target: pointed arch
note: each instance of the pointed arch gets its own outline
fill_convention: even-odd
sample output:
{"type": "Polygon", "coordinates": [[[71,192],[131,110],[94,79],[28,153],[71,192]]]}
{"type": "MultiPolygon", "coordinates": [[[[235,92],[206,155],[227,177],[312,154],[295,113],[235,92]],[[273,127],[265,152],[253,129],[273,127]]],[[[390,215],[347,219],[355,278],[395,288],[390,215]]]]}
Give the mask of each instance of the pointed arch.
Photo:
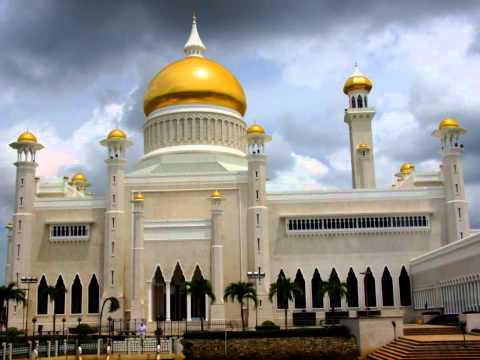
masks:
{"type": "MultiPolygon", "coordinates": [[[[205,296],[195,296],[195,294],[191,294],[191,316],[194,318],[205,318],[206,300],[205,296]]],[[[195,269],[194,273],[192,277],[192,281],[201,280],[205,279],[204,278],[198,265],[197,265],[195,269]]]]}
{"type": "MultiPolygon", "coordinates": [[[[330,306],[333,307],[340,308],[341,306],[341,297],[337,296],[330,296],[330,306]]],[[[332,268],[331,275],[330,273],[329,281],[337,282],[340,283],[340,280],[336,271],[335,268],[332,268]]]]}
{"type": "MultiPolygon", "coordinates": [[[[281,293],[280,296],[277,293],[277,308],[280,309],[288,309],[288,298],[284,297],[281,293]]],[[[279,281],[286,278],[282,268],[282,271],[281,269],[277,278],[277,286],[279,282],[279,281]]]]}
{"type": "Polygon", "coordinates": [[[363,100],[361,95],[358,95],[357,100],[358,109],[359,108],[363,108],[363,100]]]}
{"type": "Polygon", "coordinates": [[[385,267],[382,276],[381,283],[382,281],[382,298],[383,306],[394,306],[393,282],[389,271],[386,265],[385,267]]]}
{"type": "Polygon", "coordinates": [[[88,288],[88,313],[98,313],[99,311],[99,305],[100,297],[99,284],[98,282],[95,274],[93,274],[90,281],[88,288]]]}
{"type": "Polygon", "coordinates": [[[367,97],[365,94],[364,99],[364,105],[367,109],[368,105],[367,97]]]}
{"type": "Polygon", "coordinates": [[[171,316],[171,320],[174,321],[182,320],[186,318],[186,283],[184,275],[179,263],[177,262],[170,284],[171,289],[170,294],[171,316]]]}
{"type": "Polygon", "coordinates": [[[294,282],[301,290],[303,294],[295,296],[295,308],[298,309],[305,309],[306,307],[305,285],[305,281],[302,273],[300,269],[298,269],[296,275],[294,282]]]}
{"type": "Polygon", "coordinates": [[[74,314],[81,314],[82,312],[82,285],[78,274],[77,274],[73,282],[71,289],[71,313],[74,314]]]}
{"type": "Polygon", "coordinates": [[[351,99],[351,106],[352,108],[356,108],[356,100],[354,96],[352,96],[351,99]]]}
{"type": "Polygon", "coordinates": [[[319,272],[318,269],[315,269],[311,282],[312,294],[312,304],[313,308],[322,308],[324,307],[323,302],[323,298],[319,293],[320,288],[322,283],[322,280],[319,272]]]}
{"type": "Polygon", "coordinates": [[[54,287],[58,290],[59,290],[58,294],[55,299],[54,304],[54,308],[55,314],[65,314],[65,296],[66,288],[64,283],[63,278],[60,274],[54,287]]]}
{"type": "Polygon", "coordinates": [[[348,307],[357,307],[359,306],[358,301],[358,282],[355,274],[352,268],[350,268],[347,277],[347,289],[348,287],[347,301],[348,307]]]}
{"type": "Polygon", "coordinates": [[[48,314],[48,295],[46,291],[48,287],[47,281],[44,275],[43,275],[39,283],[37,290],[37,314],[40,315],[44,315],[48,314]]]}
{"type": "Polygon", "coordinates": [[[405,266],[402,266],[402,267],[399,279],[400,296],[400,300],[401,306],[411,306],[411,290],[410,279],[408,274],[405,268],[405,266]]]}
{"type": "Polygon", "coordinates": [[[367,308],[372,307],[376,307],[376,296],[375,283],[375,279],[371,270],[368,266],[364,277],[364,281],[365,301],[365,305],[367,308]]]}
{"type": "Polygon", "coordinates": [[[166,284],[163,275],[159,266],[158,265],[153,276],[152,287],[153,305],[152,310],[153,311],[152,318],[155,320],[164,321],[166,318],[166,284]]]}

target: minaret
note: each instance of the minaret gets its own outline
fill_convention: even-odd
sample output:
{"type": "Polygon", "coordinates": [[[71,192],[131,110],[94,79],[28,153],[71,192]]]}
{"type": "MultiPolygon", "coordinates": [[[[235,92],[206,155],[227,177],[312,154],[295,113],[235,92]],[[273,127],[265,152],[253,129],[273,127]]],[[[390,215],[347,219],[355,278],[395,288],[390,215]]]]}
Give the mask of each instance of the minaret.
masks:
{"type": "Polygon", "coordinates": [[[349,102],[348,108],[345,109],[344,121],[348,124],[350,135],[350,144],[352,175],[352,185],[354,189],[363,188],[375,188],[375,175],[374,156],[372,132],[372,120],[375,114],[375,109],[368,106],[368,95],[372,88],[372,81],[365,75],[361,73],[356,65],[355,70],[352,74],[346,81],[343,89],[344,93],[348,96],[349,102]]]}
{"type": "Polygon", "coordinates": [[[43,149],[43,145],[39,144],[36,137],[33,133],[26,131],[19,136],[16,142],[11,143],[10,147],[17,150],[17,160],[14,164],[16,167],[16,193],[15,198],[16,202],[13,220],[13,255],[11,265],[11,279],[19,285],[21,277],[32,276],[31,271],[31,252],[33,237],[33,206],[36,188],[35,179],[35,175],[37,166],[36,159],[36,152],[43,149]]]}
{"type": "Polygon", "coordinates": [[[248,128],[247,132],[248,146],[248,180],[247,225],[247,261],[248,271],[252,276],[252,282],[256,281],[259,304],[258,309],[260,315],[265,307],[269,305],[268,294],[270,281],[269,236],[268,227],[269,221],[268,208],[266,198],[266,178],[267,180],[266,166],[265,143],[271,140],[270,136],[266,135],[263,127],[256,123],[248,128]],[[263,275],[266,277],[258,280],[257,277],[263,275]]]}
{"type": "Polygon", "coordinates": [[[216,299],[210,308],[210,320],[225,320],[225,309],[223,300],[224,286],[225,286],[224,282],[223,267],[224,269],[223,254],[223,203],[224,198],[218,190],[212,192],[210,197],[212,204],[212,219],[211,217],[212,225],[211,259],[211,269],[212,289],[216,299]]]}
{"type": "Polygon", "coordinates": [[[132,292],[131,290],[130,319],[133,320],[140,320],[145,318],[145,307],[144,290],[145,290],[144,275],[144,197],[143,193],[135,193],[133,201],[133,234],[132,265],[132,277],[130,280],[132,292]]]}
{"type": "Polygon", "coordinates": [[[184,47],[184,51],[186,56],[192,56],[203,57],[203,53],[206,49],[206,48],[201,39],[198,32],[197,27],[197,21],[196,16],[194,13],[193,15],[191,33],[184,47]]]}
{"type": "Polygon", "coordinates": [[[460,142],[460,137],[467,131],[462,128],[457,120],[450,118],[445,118],[439,125],[438,129],[432,135],[440,139],[441,143],[442,167],[442,172],[445,192],[447,213],[448,243],[464,238],[469,234],[470,230],[468,206],[465,195],[464,182],[464,175],[462,158],[464,146],[460,142]]]}
{"type": "MultiPolygon", "coordinates": [[[[114,129],[100,143],[107,148],[108,156],[105,162],[107,165],[107,175],[104,250],[103,255],[103,299],[113,296],[120,300],[121,310],[124,310],[124,269],[125,265],[124,261],[125,257],[124,252],[127,245],[125,213],[125,167],[127,162],[126,157],[126,148],[132,144],[127,138],[126,133],[119,129],[114,129]]],[[[116,311],[117,316],[122,316],[123,311],[116,311]]],[[[71,180],[75,179],[75,175],[71,180]]]]}

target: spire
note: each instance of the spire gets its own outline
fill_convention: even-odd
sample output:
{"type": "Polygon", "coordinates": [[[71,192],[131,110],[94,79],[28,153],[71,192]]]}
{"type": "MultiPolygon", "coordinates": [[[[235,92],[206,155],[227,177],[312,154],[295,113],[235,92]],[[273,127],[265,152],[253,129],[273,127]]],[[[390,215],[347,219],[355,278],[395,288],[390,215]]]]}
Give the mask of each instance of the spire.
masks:
{"type": "Polygon", "coordinates": [[[184,51],[186,56],[196,56],[203,57],[203,53],[206,49],[206,48],[201,39],[198,33],[195,12],[193,16],[191,32],[189,37],[184,47],[184,51]]]}
{"type": "Polygon", "coordinates": [[[355,61],[354,66],[354,70],[352,74],[352,76],[365,75],[360,71],[359,66],[357,61],[355,61]]]}

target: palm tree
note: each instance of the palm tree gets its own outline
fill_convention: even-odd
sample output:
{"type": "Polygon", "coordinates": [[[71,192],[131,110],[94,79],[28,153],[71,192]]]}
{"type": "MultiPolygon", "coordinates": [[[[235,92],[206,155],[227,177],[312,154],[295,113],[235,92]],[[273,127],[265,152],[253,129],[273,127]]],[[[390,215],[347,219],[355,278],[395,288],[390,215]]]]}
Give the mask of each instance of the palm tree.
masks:
{"type": "MultiPolygon", "coordinates": [[[[202,278],[198,279],[194,279],[190,282],[186,282],[186,287],[187,293],[191,294],[195,299],[200,299],[206,295],[211,299],[211,302],[214,302],[216,298],[215,298],[210,281],[202,278]]],[[[200,316],[201,324],[201,331],[205,330],[204,329],[203,324],[203,317],[201,312],[200,316]]]]}
{"type": "Polygon", "coordinates": [[[295,296],[299,296],[303,295],[303,291],[296,283],[291,281],[290,279],[283,276],[280,276],[277,280],[277,282],[271,284],[269,292],[269,299],[272,303],[274,296],[277,296],[277,299],[282,299],[284,303],[284,313],[285,329],[287,329],[288,311],[288,301],[293,301],[295,296]]]}
{"type": "MultiPolygon", "coordinates": [[[[334,278],[330,277],[328,281],[322,281],[319,287],[318,294],[322,299],[326,293],[329,295],[330,299],[340,299],[344,297],[348,296],[348,285],[344,282],[340,282],[339,278],[334,278]]],[[[335,313],[335,301],[331,301],[331,311],[335,313]]]]}
{"type": "Polygon", "coordinates": [[[20,303],[25,304],[26,301],[25,290],[21,289],[17,287],[17,283],[11,281],[8,285],[4,285],[0,286],[0,302],[2,319],[5,325],[5,328],[8,328],[9,308],[9,303],[12,299],[16,304],[20,303]]]}
{"type": "Polygon", "coordinates": [[[245,322],[243,309],[245,300],[251,299],[256,307],[257,305],[257,295],[255,287],[253,283],[240,281],[238,282],[230,283],[225,289],[224,296],[224,300],[227,301],[229,297],[233,303],[236,299],[240,305],[241,309],[241,314],[242,328],[245,332],[245,322]]]}
{"type": "Polygon", "coordinates": [[[55,336],[56,328],[56,306],[57,302],[66,292],[66,291],[65,287],[61,286],[51,286],[51,285],[44,289],[44,291],[47,295],[51,303],[53,303],[53,333],[55,336]]]}
{"type": "Polygon", "coordinates": [[[99,316],[99,325],[98,327],[99,335],[101,335],[101,329],[102,319],[104,308],[107,303],[110,303],[108,311],[110,313],[114,312],[120,308],[120,304],[119,300],[115,297],[108,297],[104,299],[99,316]]]}

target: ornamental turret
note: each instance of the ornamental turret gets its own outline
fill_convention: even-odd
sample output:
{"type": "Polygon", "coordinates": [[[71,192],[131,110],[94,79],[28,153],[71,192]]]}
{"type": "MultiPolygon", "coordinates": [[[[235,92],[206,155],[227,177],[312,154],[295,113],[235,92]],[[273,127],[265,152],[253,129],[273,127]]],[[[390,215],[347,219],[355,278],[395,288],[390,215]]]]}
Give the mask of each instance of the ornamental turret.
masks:
{"type": "MultiPolygon", "coordinates": [[[[107,148],[107,158],[105,162],[107,166],[106,208],[105,215],[105,238],[104,247],[103,282],[104,284],[102,297],[105,298],[113,296],[119,298],[123,310],[124,302],[124,290],[123,286],[124,280],[125,253],[130,249],[127,248],[128,240],[126,235],[125,196],[125,183],[126,149],[133,144],[127,139],[127,135],[122,129],[113,129],[100,143],[107,148]]],[[[118,311],[116,316],[122,316],[122,311],[118,311]]]]}
{"type": "Polygon", "coordinates": [[[439,138],[441,142],[441,147],[442,165],[441,169],[443,178],[447,211],[447,217],[448,237],[447,242],[452,242],[464,238],[469,234],[470,230],[468,203],[465,196],[463,163],[462,159],[464,146],[461,142],[461,136],[467,131],[462,128],[457,120],[450,118],[446,118],[440,122],[438,129],[433,132],[433,136],[439,138]]]}
{"type": "Polygon", "coordinates": [[[376,184],[375,179],[374,154],[372,131],[372,121],[375,114],[375,109],[368,104],[368,96],[372,88],[372,82],[366,75],[362,74],[356,65],[353,73],[345,82],[343,90],[348,97],[348,106],[345,110],[344,121],[349,125],[350,139],[350,144],[352,175],[352,184],[353,188],[375,188],[376,184]]]}
{"type": "Polygon", "coordinates": [[[254,124],[248,128],[247,132],[248,148],[248,180],[247,225],[248,230],[247,235],[247,262],[248,272],[252,277],[251,281],[257,281],[258,308],[261,309],[269,305],[268,294],[268,287],[270,283],[269,235],[268,229],[269,219],[268,205],[266,199],[266,185],[267,177],[265,143],[271,140],[270,136],[266,134],[264,128],[258,124],[254,124]]]}
{"type": "Polygon", "coordinates": [[[16,167],[16,174],[15,211],[13,219],[13,251],[14,255],[11,262],[11,273],[12,281],[20,284],[20,278],[26,276],[31,276],[31,253],[33,234],[33,209],[36,187],[35,175],[37,166],[36,159],[37,152],[44,147],[38,142],[36,137],[32,132],[26,131],[19,136],[16,142],[11,143],[9,146],[17,151],[17,160],[14,164],[16,167]]]}

